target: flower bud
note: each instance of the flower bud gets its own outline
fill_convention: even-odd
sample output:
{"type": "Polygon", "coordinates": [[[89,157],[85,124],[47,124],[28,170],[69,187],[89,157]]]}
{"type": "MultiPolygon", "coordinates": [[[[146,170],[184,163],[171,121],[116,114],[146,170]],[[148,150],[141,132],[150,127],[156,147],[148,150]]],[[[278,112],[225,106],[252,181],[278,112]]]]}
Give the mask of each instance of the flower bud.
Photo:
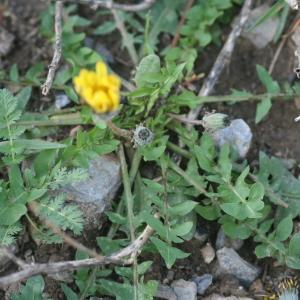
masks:
{"type": "Polygon", "coordinates": [[[229,122],[229,118],[226,114],[218,113],[210,113],[208,114],[207,114],[202,118],[203,126],[206,130],[213,131],[224,128],[224,127],[228,126],[229,122]]]}

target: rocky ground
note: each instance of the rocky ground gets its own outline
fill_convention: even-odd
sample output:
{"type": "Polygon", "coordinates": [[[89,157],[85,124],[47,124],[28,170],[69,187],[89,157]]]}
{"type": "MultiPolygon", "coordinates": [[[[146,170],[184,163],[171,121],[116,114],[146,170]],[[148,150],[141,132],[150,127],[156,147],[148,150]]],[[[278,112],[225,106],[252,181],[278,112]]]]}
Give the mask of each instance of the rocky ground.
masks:
{"type": "MultiPolygon", "coordinates": [[[[199,220],[196,234],[191,241],[184,243],[181,248],[191,254],[188,258],[178,261],[170,271],[165,268],[159,256],[152,258],[154,262],[151,272],[146,275],[146,279],[158,279],[161,284],[157,295],[158,299],[187,300],[197,299],[216,300],[254,299],[270,288],[272,289],[283,276],[296,274],[292,270],[275,266],[271,260],[257,261],[252,253],[254,247],[251,243],[226,238],[217,225],[199,220]]],[[[0,5],[0,68],[6,68],[16,62],[23,71],[36,61],[49,59],[50,55],[47,42],[40,37],[37,27],[39,14],[46,2],[35,0],[8,0],[0,5]],[[9,6],[9,11],[2,9],[9,6]]],[[[248,154],[249,160],[255,163],[260,150],[282,158],[299,160],[300,154],[300,146],[298,140],[300,125],[294,122],[294,118],[300,113],[298,102],[275,102],[266,120],[258,125],[254,124],[255,103],[244,102],[236,105],[221,104],[204,108],[208,110],[214,109],[226,113],[232,118],[243,118],[249,125],[253,134],[253,142],[248,154]]],[[[80,238],[82,243],[92,247],[95,242],[90,238],[105,231],[105,221],[102,217],[101,225],[97,222],[104,209],[109,208],[120,184],[120,165],[114,156],[105,156],[92,163],[89,170],[89,180],[68,189],[69,197],[78,201],[86,213],[86,233],[80,238]]],[[[219,95],[230,93],[231,88],[242,89],[255,93],[260,93],[261,85],[256,77],[255,64],[269,65],[277,48],[270,40],[265,45],[246,34],[238,43],[230,64],[224,71],[215,91],[219,95]]],[[[17,244],[12,250],[29,262],[34,260],[39,262],[56,261],[73,258],[74,251],[67,246],[37,246],[30,238],[27,232],[23,232],[17,244]]],[[[275,79],[291,82],[296,79],[292,72],[294,65],[294,51],[292,41],[289,40],[283,49],[274,69],[273,75],[275,79]]],[[[214,46],[200,56],[197,62],[199,72],[206,72],[210,69],[219,50],[218,46],[214,46]]],[[[53,277],[46,277],[46,290],[53,299],[64,299],[57,288],[59,284],[53,277]]],[[[0,272],[11,272],[15,267],[5,258],[0,256],[0,272]]],[[[8,299],[10,292],[18,288],[16,284],[1,294],[0,299],[8,299]]],[[[263,36],[275,24],[269,24],[268,27],[260,29],[263,36]]],[[[69,281],[69,274],[61,274],[58,280],[69,281]]],[[[115,52],[110,51],[111,57],[115,52]]]]}

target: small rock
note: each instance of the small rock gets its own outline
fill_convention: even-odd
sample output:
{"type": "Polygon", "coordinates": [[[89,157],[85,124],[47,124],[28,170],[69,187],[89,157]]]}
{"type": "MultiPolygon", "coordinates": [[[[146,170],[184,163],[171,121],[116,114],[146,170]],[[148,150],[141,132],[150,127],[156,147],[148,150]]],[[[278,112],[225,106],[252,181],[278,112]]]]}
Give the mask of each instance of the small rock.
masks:
{"type": "Polygon", "coordinates": [[[11,50],[14,39],[15,39],[13,35],[6,30],[6,29],[1,26],[0,27],[0,57],[3,56],[7,55],[9,52],[11,50]]]}
{"type": "Polygon", "coordinates": [[[243,240],[239,239],[232,239],[226,236],[221,227],[217,235],[215,246],[217,250],[223,248],[223,247],[232,248],[235,250],[239,250],[243,245],[243,240]]]}
{"type": "Polygon", "coordinates": [[[215,256],[215,251],[211,245],[212,244],[208,243],[200,250],[205,263],[208,264],[209,264],[214,260],[215,256]]]}
{"type": "Polygon", "coordinates": [[[237,252],[233,249],[224,247],[217,251],[217,255],[219,267],[218,272],[221,274],[229,274],[233,275],[239,279],[243,283],[248,286],[258,277],[260,273],[260,269],[257,267],[252,265],[240,257],[237,252]]]}
{"type": "Polygon", "coordinates": [[[71,102],[67,95],[63,94],[57,94],[55,97],[55,106],[57,109],[61,109],[65,107],[71,103],[71,102]]]}
{"type": "Polygon", "coordinates": [[[156,293],[156,297],[158,298],[172,300],[177,300],[177,297],[174,291],[171,287],[164,285],[159,285],[159,286],[156,293]]]}
{"type": "Polygon", "coordinates": [[[210,274],[203,274],[205,275],[195,277],[193,280],[196,284],[197,286],[197,293],[200,295],[204,295],[205,293],[205,292],[212,283],[213,279],[213,276],[210,274]]]}
{"type": "Polygon", "coordinates": [[[177,297],[177,300],[197,300],[197,286],[195,282],[187,281],[186,281],[182,279],[175,281],[172,283],[172,287],[177,297]]]}
{"type": "Polygon", "coordinates": [[[231,145],[233,149],[237,152],[239,158],[244,158],[247,154],[249,150],[251,144],[252,138],[252,133],[250,128],[244,120],[240,119],[236,119],[231,122],[229,126],[218,130],[212,133],[213,138],[217,146],[219,149],[222,145],[227,144],[231,145]]]}
{"type": "MultiPolygon", "coordinates": [[[[267,46],[273,39],[276,33],[277,27],[280,20],[276,17],[272,17],[265,20],[265,21],[251,30],[245,30],[242,34],[242,36],[249,40],[257,49],[261,49],[267,46]]],[[[260,18],[270,9],[270,6],[264,4],[252,10],[247,23],[246,28],[252,27],[257,21],[260,18]]]]}
{"type": "MultiPolygon", "coordinates": [[[[4,254],[3,254],[0,249],[0,272],[2,272],[8,268],[13,262],[13,261],[4,254]]],[[[14,243],[7,247],[7,249],[10,253],[15,254],[17,253],[19,249],[17,244],[15,243],[14,243]]]]}
{"type": "Polygon", "coordinates": [[[225,297],[217,294],[213,294],[207,297],[203,298],[203,300],[254,300],[254,299],[246,297],[239,297],[233,296],[225,297]]]}
{"type": "Polygon", "coordinates": [[[119,161],[115,155],[103,155],[91,162],[88,171],[88,179],[70,185],[62,189],[62,192],[66,193],[68,199],[76,202],[82,209],[85,220],[85,229],[99,228],[101,224],[101,215],[105,209],[109,207],[112,199],[115,197],[121,183],[120,165],[119,161]]]}

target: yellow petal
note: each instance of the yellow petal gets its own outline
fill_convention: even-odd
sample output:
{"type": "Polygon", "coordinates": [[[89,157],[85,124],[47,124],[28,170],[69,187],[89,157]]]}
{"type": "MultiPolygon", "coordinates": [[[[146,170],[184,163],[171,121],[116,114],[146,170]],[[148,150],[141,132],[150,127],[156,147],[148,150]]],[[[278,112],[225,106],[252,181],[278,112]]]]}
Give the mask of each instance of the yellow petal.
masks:
{"type": "Polygon", "coordinates": [[[97,75],[102,77],[106,77],[108,73],[106,64],[103,62],[97,62],[96,67],[96,73],[97,75]]]}
{"type": "Polygon", "coordinates": [[[117,75],[111,74],[108,76],[108,80],[111,85],[117,88],[119,88],[121,84],[121,80],[120,79],[117,75]]]}
{"type": "Polygon", "coordinates": [[[113,90],[111,88],[108,92],[110,100],[111,100],[110,105],[111,110],[115,110],[119,107],[120,103],[120,96],[118,91],[117,90],[113,90]]]}

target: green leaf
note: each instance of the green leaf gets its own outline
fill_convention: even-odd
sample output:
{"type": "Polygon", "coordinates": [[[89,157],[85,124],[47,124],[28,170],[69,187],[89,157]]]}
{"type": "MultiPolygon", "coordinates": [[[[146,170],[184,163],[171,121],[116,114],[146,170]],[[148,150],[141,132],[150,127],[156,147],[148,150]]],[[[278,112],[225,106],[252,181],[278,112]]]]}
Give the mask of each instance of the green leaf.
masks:
{"type": "Polygon", "coordinates": [[[152,54],[150,54],[142,59],[137,69],[137,71],[134,79],[136,83],[139,88],[142,87],[146,85],[147,87],[147,84],[144,79],[144,75],[146,74],[153,73],[159,73],[160,71],[160,60],[159,56],[152,54]]]}
{"type": "Polygon", "coordinates": [[[19,73],[18,66],[15,64],[14,63],[10,69],[9,73],[9,77],[12,82],[18,83],[19,81],[19,73]]]}
{"type": "Polygon", "coordinates": [[[163,257],[166,264],[167,268],[171,268],[177,259],[180,259],[188,257],[190,254],[184,252],[178,249],[171,246],[159,239],[155,237],[151,237],[150,239],[152,242],[154,244],[161,255],[163,257]]]}
{"type": "Polygon", "coordinates": [[[294,234],[289,243],[289,255],[294,256],[300,256],[300,232],[299,232],[295,234],[294,234]]]}
{"type": "Polygon", "coordinates": [[[256,65],[256,68],[258,75],[259,78],[262,83],[266,88],[269,94],[277,94],[280,92],[280,88],[277,82],[273,80],[266,69],[260,65],[256,65]]]}
{"type": "Polygon", "coordinates": [[[20,293],[12,295],[11,300],[43,300],[43,296],[42,295],[45,285],[44,281],[42,276],[38,275],[28,279],[26,283],[26,286],[22,286],[20,293]]]}
{"type": "Polygon", "coordinates": [[[106,22],[97,27],[93,32],[94,35],[105,35],[112,32],[116,29],[116,22],[110,21],[106,21],[106,22]]]}
{"type": "Polygon", "coordinates": [[[16,238],[16,236],[22,229],[22,227],[20,223],[14,223],[14,224],[7,226],[0,226],[0,246],[8,246],[14,243],[16,238]]]}
{"type": "Polygon", "coordinates": [[[168,213],[169,211],[170,216],[183,216],[187,214],[193,210],[197,204],[197,202],[189,200],[187,200],[183,202],[168,208],[168,213]]]}
{"type": "Polygon", "coordinates": [[[268,113],[272,106],[271,98],[269,97],[268,97],[264,99],[259,103],[257,104],[255,120],[255,123],[258,124],[268,113]]]}
{"type": "Polygon", "coordinates": [[[272,256],[272,252],[269,246],[264,244],[263,244],[256,246],[255,251],[256,256],[259,258],[269,257],[272,256]]]}
{"type": "Polygon", "coordinates": [[[17,109],[24,111],[25,108],[27,104],[30,99],[32,92],[32,88],[30,87],[25,87],[15,96],[17,103],[17,109]]]}
{"type": "Polygon", "coordinates": [[[195,209],[196,212],[205,219],[211,221],[218,219],[220,215],[220,211],[217,207],[211,206],[207,206],[197,205],[195,209]]]}
{"type": "Polygon", "coordinates": [[[281,223],[277,225],[275,233],[275,239],[278,241],[285,241],[291,234],[293,230],[293,220],[291,215],[288,216],[279,222],[281,223]]]}
{"type": "Polygon", "coordinates": [[[40,76],[44,70],[44,65],[42,63],[38,63],[30,68],[25,75],[25,79],[33,83],[37,84],[41,84],[40,76]]]}
{"type": "Polygon", "coordinates": [[[79,102],[79,98],[75,91],[72,87],[66,87],[64,90],[67,96],[74,102],[78,104],[79,102]]]}
{"type": "Polygon", "coordinates": [[[66,300],[79,300],[79,298],[73,290],[65,284],[63,283],[62,282],[61,287],[63,291],[65,296],[66,296],[66,300]]]}
{"type": "Polygon", "coordinates": [[[12,225],[18,221],[27,211],[26,205],[18,203],[12,203],[4,202],[0,204],[0,225],[12,225]]]}
{"type": "Polygon", "coordinates": [[[126,240],[112,240],[111,238],[107,237],[97,237],[96,239],[97,243],[101,250],[105,255],[108,255],[121,249],[122,246],[124,246],[124,241],[126,240]]]}

